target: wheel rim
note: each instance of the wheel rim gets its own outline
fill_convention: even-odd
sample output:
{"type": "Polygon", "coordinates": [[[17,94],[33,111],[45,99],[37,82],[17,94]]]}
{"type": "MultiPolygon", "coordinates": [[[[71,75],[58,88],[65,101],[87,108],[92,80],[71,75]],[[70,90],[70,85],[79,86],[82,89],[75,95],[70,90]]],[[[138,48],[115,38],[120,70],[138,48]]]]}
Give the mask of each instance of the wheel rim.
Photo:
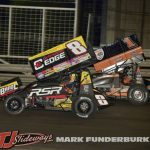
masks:
{"type": "Polygon", "coordinates": [[[86,114],[90,111],[91,106],[90,105],[87,101],[81,101],[78,106],[80,106],[78,108],[81,113],[86,114]]]}
{"type": "Polygon", "coordinates": [[[142,101],[144,96],[143,92],[139,90],[135,90],[134,95],[135,99],[139,100],[137,101],[142,101]]]}
{"type": "Polygon", "coordinates": [[[20,101],[16,99],[13,99],[9,101],[7,105],[8,110],[12,112],[18,111],[21,110],[22,106],[21,102],[20,101]]]}

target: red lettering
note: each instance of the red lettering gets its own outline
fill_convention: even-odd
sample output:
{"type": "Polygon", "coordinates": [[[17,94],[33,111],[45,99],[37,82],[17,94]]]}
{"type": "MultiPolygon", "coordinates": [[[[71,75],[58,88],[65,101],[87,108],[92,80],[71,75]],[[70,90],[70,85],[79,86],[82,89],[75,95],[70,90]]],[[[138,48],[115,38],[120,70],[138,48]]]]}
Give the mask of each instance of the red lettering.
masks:
{"type": "Polygon", "coordinates": [[[17,137],[18,131],[14,131],[12,132],[6,132],[0,133],[0,148],[3,148],[7,149],[12,147],[15,140],[16,135],[17,137]],[[7,137],[11,137],[10,138],[9,142],[5,143],[5,141],[7,137]]]}

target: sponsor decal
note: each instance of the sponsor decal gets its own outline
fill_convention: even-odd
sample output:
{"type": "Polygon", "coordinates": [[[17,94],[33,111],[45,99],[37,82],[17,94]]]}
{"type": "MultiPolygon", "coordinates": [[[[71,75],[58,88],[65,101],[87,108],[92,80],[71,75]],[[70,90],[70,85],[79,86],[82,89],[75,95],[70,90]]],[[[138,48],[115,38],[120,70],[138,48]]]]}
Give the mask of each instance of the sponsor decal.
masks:
{"type": "MultiPolygon", "coordinates": [[[[44,57],[49,54],[54,54],[52,53],[58,52],[62,50],[66,49],[66,44],[68,48],[74,47],[79,48],[81,46],[85,48],[86,48],[86,46],[85,41],[84,41],[82,36],[78,36],[80,37],[77,37],[71,40],[57,46],[47,50],[43,52],[33,56],[29,58],[29,61],[31,61],[41,57],[44,57]],[[76,41],[80,43],[80,45],[75,43],[75,44],[74,46],[74,41],[76,41]],[[68,44],[68,43],[72,43],[73,44],[68,44]]],[[[74,51],[75,50],[71,51],[74,52],[74,51]]]]}
{"type": "MultiPolygon", "coordinates": [[[[57,62],[64,59],[67,60],[64,58],[68,58],[67,57],[65,53],[64,50],[61,50],[61,51],[48,55],[42,58],[38,59],[34,61],[34,67],[36,71],[46,67],[47,66],[52,66],[52,64],[56,64],[56,62],[57,62]]],[[[80,42],[76,41],[72,41],[72,42],[66,44],[66,46],[70,51],[71,52],[76,56],[83,54],[87,52],[87,49],[83,46],[82,46],[80,42]]],[[[69,65],[66,62],[67,66],[69,65]]]]}
{"type": "Polygon", "coordinates": [[[0,149],[7,149],[11,148],[15,146],[18,146],[29,145],[37,143],[42,142],[45,144],[45,143],[52,142],[53,140],[53,135],[51,134],[45,135],[47,134],[35,133],[29,133],[19,134],[19,131],[11,131],[9,132],[4,132],[0,133],[0,149]]]}
{"type": "Polygon", "coordinates": [[[103,49],[98,49],[94,51],[97,59],[100,60],[102,60],[104,57],[104,53],[103,49]]]}
{"type": "Polygon", "coordinates": [[[53,69],[56,71],[54,72],[58,72],[66,69],[70,67],[70,63],[71,62],[67,61],[65,62],[64,62],[53,67],[53,69]]]}
{"type": "Polygon", "coordinates": [[[18,82],[16,81],[13,82],[0,87],[0,96],[4,96],[10,94],[18,89],[18,82]]]}
{"type": "Polygon", "coordinates": [[[40,79],[44,78],[44,74],[43,73],[40,73],[36,74],[36,76],[39,80],[40,79]]]}
{"type": "Polygon", "coordinates": [[[83,71],[81,75],[81,82],[80,80],[81,84],[82,85],[90,84],[92,82],[91,79],[89,72],[85,71],[83,71]]]}
{"type": "Polygon", "coordinates": [[[44,67],[52,64],[66,57],[65,53],[64,52],[63,50],[62,53],[61,51],[58,55],[56,52],[55,56],[53,53],[53,55],[49,55],[43,58],[44,59],[41,58],[35,61],[34,62],[34,66],[35,70],[38,70],[44,68],[44,67]]]}
{"type": "Polygon", "coordinates": [[[41,59],[37,59],[39,60],[34,61],[34,66],[35,70],[38,70],[44,67],[43,62],[43,60],[41,59]]]}
{"type": "Polygon", "coordinates": [[[78,37],[73,39],[69,41],[59,45],[51,49],[45,51],[29,58],[29,60],[35,76],[39,79],[42,79],[46,77],[50,76],[55,73],[62,71],[71,67],[74,65],[76,65],[91,58],[91,57],[87,50],[86,45],[82,37],[80,36],[78,37]],[[49,71],[50,70],[52,71],[49,71]]]}
{"type": "Polygon", "coordinates": [[[47,88],[38,88],[32,89],[29,95],[29,97],[33,96],[34,95],[39,96],[43,96],[56,94],[60,94],[60,93],[62,89],[62,87],[51,87],[47,88]]]}
{"type": "Polygon", "coordinates": [[[90,55],[91,54],[88,53],[84,54],[80,56],[78,56],[70,60],[72,66],[76,65],[85,61],[89,59],[90,59],[90,55]]]}

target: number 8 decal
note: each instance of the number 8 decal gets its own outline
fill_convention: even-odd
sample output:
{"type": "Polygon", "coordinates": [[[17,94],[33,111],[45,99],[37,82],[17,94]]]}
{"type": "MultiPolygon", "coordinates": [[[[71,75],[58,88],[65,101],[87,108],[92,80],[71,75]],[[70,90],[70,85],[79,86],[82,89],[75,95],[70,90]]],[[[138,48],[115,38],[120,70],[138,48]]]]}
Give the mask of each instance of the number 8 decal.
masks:
{"type": "Polygon", "coordinates": [[[77,41],[72,41],[74,42],[71,42],[67,44],[66,43],[66,47],[72,51],[75,55],[79,55],[84,53],[88,51],[87,50],[81,43],[77,41]]]}

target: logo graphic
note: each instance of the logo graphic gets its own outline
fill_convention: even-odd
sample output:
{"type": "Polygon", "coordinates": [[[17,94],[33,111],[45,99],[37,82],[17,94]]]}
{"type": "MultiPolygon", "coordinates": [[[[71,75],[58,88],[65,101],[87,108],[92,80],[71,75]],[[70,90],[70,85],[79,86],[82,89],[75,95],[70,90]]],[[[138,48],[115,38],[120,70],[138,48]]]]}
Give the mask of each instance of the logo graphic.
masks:
{"type": "Polygon", "coordinates": [[[100,60],[102,60],[104,57],[104,53],[103,49],[98,49],[94,51],[97,59],[100,60]]]}
{"type": "Polygon", "coordinates": [[[34,61],[34,66],[35,70],[37,70],[41,69],[46,66],[50,65],[60,60],[65,58],[66,57],[64,52],[60,52],[62,53],[55,53],[47,56],[42,59],[43,58],[37,59],[39,60],[34,61]]]}
{"type": "Polygon", "coordinates": [[[41,142],[45,143],[52,142],[53,140],[53,136],[52,134],[44,135],[46,134],[36,133],[29,133],[19,134],[19,131],[11,131],[13,132],[9,131],[11,132],[6,132],[0,133],[0,149],[8,149],[13,147],[14,146],[21,146],[33,144],[41,142]]]}
{"type": "Polygon", "coordinates": [[[35,61],[34,64],[35,70],[38,70],[44,67],[43,63],[42,65],[43,60],[41,59],[39,59],[35,61]]]}
{"type": "Polygon", "coordinates": [[[51,95],[55,93],[56,94],[60,94],[60,93],[62,89],[62,87],[50,87],[48,88],[40,88],[32,89],[32,90],[29,95],[29,97],[34,96],[32,95],[41,96],[51,95]]]}
{"type": "Polygon", "coordinates": [[[2,148],[6,149],[10,148],[14,146],[13,142],[15,141],[15,137],[17,136],[18,132],[19,131],[15,131],[11,132],[6,132],[0,133],[0,148],[2,148]]]}
{"type": "Polygon", "coordinates": [[[18,85],[17,81],[15,81],[11,83],[5,85],[0,88],[0,96],[4,96],[13,92],[18,89],[18,85]]]}

